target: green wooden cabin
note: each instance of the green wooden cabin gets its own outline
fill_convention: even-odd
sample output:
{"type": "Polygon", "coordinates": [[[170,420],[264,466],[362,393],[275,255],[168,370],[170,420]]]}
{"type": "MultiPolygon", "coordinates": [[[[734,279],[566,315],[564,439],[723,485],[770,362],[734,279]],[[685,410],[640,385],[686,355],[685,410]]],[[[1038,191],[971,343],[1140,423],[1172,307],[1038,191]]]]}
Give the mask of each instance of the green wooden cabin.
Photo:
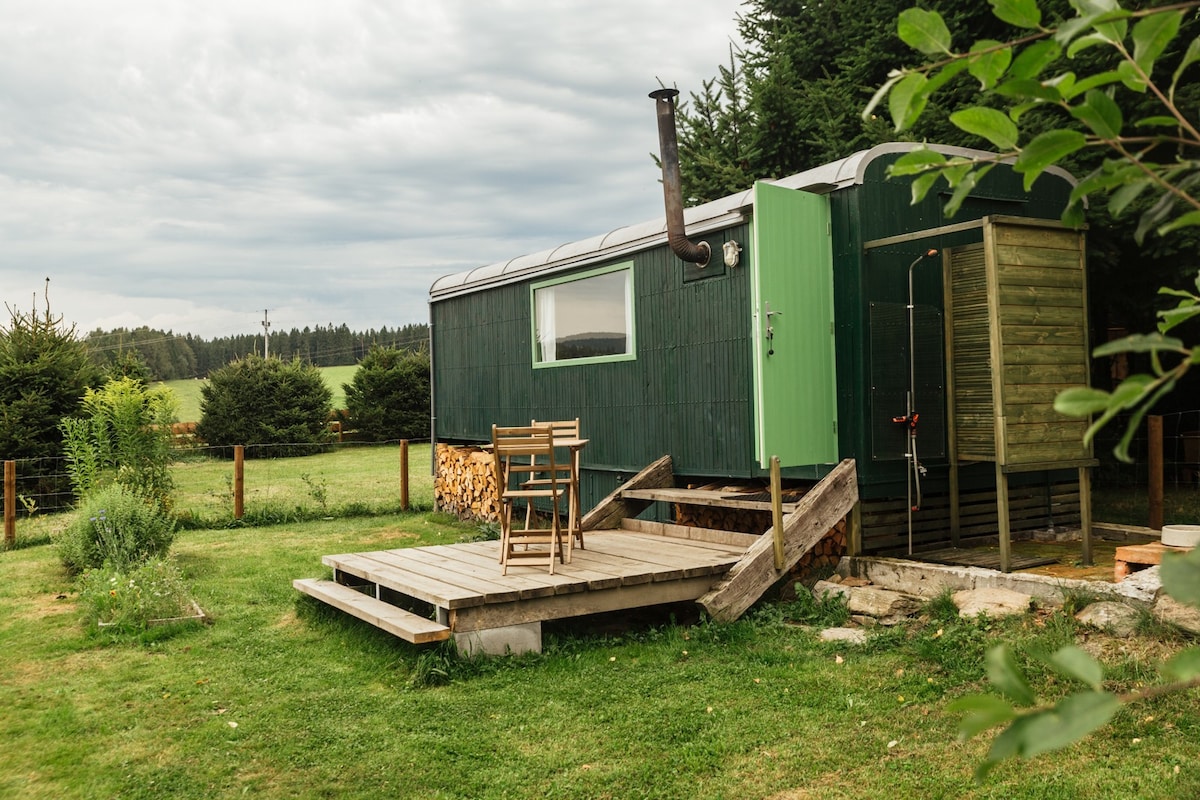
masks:
{"type": "MultiPolygon", "coordinates": [[[[1021,177],[1002,165],[991,171],[951,219],[942,212],[946,197],[935,192],[913,206],[907,179],[888,180],[886,168],[914,144],[887,144],[690,209],[684,214],[689,238],[709,243],[714,257],[704,268],[682,261],[669,250],[664,220],[658,219],[436,280],[430,291],[434,440],[451,443],[486,443],[491,425],[579,417],[589,443],[582,456],[583,504],[588,508],[653,460],[670,453],[680,484],[762,480],[772,455],[780,457],[785,479],[818,480],[842,458],[855,458],[864,511],[864,548],[878,553],[991,531],[1010,510],[1013,528],[1077,524],[1086,515],[1077,470],[1091,458],[1080,442],[1084,423],[1060,418],[1049,406],[1058,390],[1088,380],[1082,234],[1057,223],[1074,183],[1067,173],[1051,170],[1026,192],[1021,177]],[[911,381],[924,499],[921,510],[909,515],[909,437],[904,418],[911,381]],[[911,354],[908,316],[910,272],[913,300],[911,354]]],[[[946,154],[970,152],[938,146],[946,154]]]]}

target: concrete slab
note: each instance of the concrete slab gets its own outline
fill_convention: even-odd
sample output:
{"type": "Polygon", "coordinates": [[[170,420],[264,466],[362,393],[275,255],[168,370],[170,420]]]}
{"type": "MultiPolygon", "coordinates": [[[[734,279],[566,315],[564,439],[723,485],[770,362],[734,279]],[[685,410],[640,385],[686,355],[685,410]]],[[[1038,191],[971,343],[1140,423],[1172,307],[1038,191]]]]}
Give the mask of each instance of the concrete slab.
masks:
{"type": "Polygon", "coordinates": [[[535,622],[454,634],[454,639],[460,653],[467,656],[479,654],[498,655],[519,654],[529,652],[542,653],[542,623],[535,622]]]}
{"type": "Polygon", "coordinates": [[[1131,583],[1127,580],[1120,583],[1063,578],[1025,573],[1007,573],[975,567],[965,567],[924,563],[895,558],[861,556],[855,557],[843,557],[837,568],[837,574],[869,579],[876,586],[926,598],[934,597],[946,590],[954,591],[982,588],[1002,588],[1030,595],[1045,604],[1060,605],[1066,593],[1077,592],[1124,600],[1145,606],[1153,605],[1157,589],[1153,584],[1131,583]]]}

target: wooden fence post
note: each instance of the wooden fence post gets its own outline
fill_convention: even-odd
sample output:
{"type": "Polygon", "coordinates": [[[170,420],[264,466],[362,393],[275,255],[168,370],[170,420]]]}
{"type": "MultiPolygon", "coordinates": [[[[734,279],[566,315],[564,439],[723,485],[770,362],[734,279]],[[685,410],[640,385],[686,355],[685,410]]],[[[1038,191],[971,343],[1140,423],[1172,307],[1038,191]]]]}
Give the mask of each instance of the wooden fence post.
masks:
{"type": "Polygon", "coordinates": [[[15,546],[16,491],[16,462],[12,460],[5,460],[4,465],[4,542],[7,549],[15,546]]]}
{"type": "Polygon", "coordinates": [[[243,517],[244,511],[244,445],[234,445],[234,452],[234,519],[239,520],[243,517]]]}
{"type": "Polygon", "coordinates": [[[1152,415],[1147,417],[1148,445],[1148,483],[1149,505],[1149,528],[1160,531],[1163,526],[1164,504],[1164,490],[1163,437],[1162,416],[1152,415]]]}
{"type": "Polygon", "coordinates": [[[410,510],[409,485],[409,440],[404,439],[400,441],[400,490],[401,508],[404,512],[410,510]]]}

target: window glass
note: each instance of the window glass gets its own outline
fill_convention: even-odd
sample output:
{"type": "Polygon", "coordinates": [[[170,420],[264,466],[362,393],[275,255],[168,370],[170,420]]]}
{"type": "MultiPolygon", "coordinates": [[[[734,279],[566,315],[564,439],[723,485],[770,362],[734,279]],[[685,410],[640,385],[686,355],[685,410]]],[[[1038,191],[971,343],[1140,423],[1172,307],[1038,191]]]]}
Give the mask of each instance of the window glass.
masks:
{"type": "Polygon", "coordinates": [[[617,360],[633,357],[633,341],[631,268],[626,266],[573,279],[535,285],[532,290],[535,334],[534,359],[538,365],[585,359],[617,360]]]}

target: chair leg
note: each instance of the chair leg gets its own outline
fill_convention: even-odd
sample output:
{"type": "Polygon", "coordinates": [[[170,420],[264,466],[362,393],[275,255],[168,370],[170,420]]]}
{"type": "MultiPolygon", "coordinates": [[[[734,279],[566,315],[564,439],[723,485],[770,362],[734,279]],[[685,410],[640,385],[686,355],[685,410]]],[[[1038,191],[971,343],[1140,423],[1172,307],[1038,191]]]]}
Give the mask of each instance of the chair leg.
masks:
{"type": "Polygon", "coordinates": [[[501,528],[501,544],[500,561],[502,568],[502,575],[507,575],[508,557],[511,546],[511,528],[512,506],[511,500],[507,502],[503,501],[500,514],[501,528]]]}

